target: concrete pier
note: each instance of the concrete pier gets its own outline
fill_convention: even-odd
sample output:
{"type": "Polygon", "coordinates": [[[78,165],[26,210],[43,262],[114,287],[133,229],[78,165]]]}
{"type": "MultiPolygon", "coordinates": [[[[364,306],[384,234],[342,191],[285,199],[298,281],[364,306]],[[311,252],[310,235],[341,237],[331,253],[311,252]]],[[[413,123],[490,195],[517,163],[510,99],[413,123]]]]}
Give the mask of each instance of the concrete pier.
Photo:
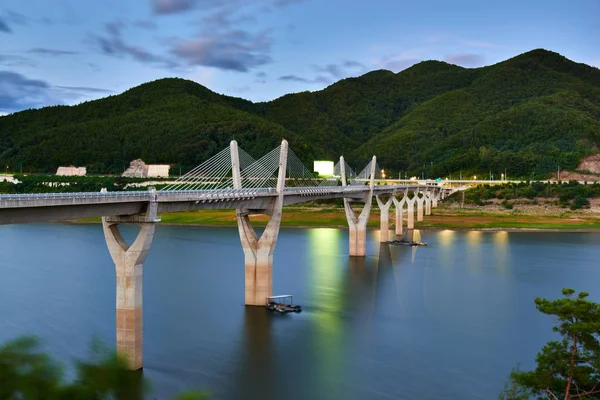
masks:
{"type": "Polygon", "coordinates": [[[116,217],[103,217],[102,221],[104,233],[108,249],[115,264],[116,278],[116,326],[117,352],[126,358],[132,371],[143,368],[143,265],[153,240],[156,224],[159,220],[156,216],[156,202],[149,204],[148,209],[145,216],[116,217]],[[123,238],[118,227],[121,223],[133,223],[140,226],[140,231],[132,245],[128,245],[123,238]]]}
{"type": "Polygon", "coordinates": [[[376,196],[376,200],[380,210],[380,243],[389,242],[389,210],[393,200],[395,196],[394,192],[389,199],[385,203],[381,200],[380,196],[376,196]]]}
{"type": "Polygon", "coordinates": [[[430,190],[426,190],[424,193],[425,197],[425,215],[429,216],[430,215],[431,215],[432,198],[432,194],[430,190]]]}
{"type": "Polygon", "coordinates": [[[438,206],[438,202],[441,196],[441,191],[440,189],[436,189],[432,199],[432,206],[433,208],[437,208],[438,206]]]}
{"type": "Polygon", "coordinates": [[[407,210],[407,229],[410,230],[414,229],[414,215],[415,217],[414,205],[417,199],[417,193],[413,192],[413,197],[411,198],[408,197],[408,193],[405,197],[406,198],[407,210]]]}
{"type": "Polygon", "coordinates": [[[394,203],[395,209],[395,236],[403,236],[403,215],[404,211],[403,208],[406,203],[407,192],[405,192],[400,201],[394,195],[392,198],[394,203]]]}
{"type": "MultiPolygon", "coordinates": [[[[349,256],[355,256],[362,257],[366,256],[366,226],[369,218],[372,202],[376,162],[376,158],[374,155],[371,163],[370,188],[369,192],[365,196],[365,204],[359,216],[356,216],[352,208],[350,199],[344,198],[344,207],[349,227],[349,256]]],[[[343,187],[347,185],[345,169],[345,162],[343,156],[340,159],[340,163],[342,183],[343,187]]]]}
{"type": "MultiPolygon", "coordinates": [[[[245,259],[245,304],[253,306],[266,306],[267,296],[272,296],[273,290],[272,286],[273,272],[273,255],[277,242],[281,221],[287,164],[288,142],[284,139],[281,145],[276,192],[278,196],[274,197],[267,209],[261,210],[237,210],[236,213],[240,237],[245,259]],[[269,215],[270,219],[265,229],[259,239],[248,216],[253,214],[264,214],[269,215]]],[[[236,141],[232,141],[230,147],[231,151],[233,186],[237,189],[241,188],[241,182],[238,149],[236,141]]]]}
{"type": "Polygon", "coordinates": [[[425,196],[423,192],[421,192],[414,195],[416,196],[417,208],[417,221],[421,222],[424,218],[424,210],[425,196]]]}

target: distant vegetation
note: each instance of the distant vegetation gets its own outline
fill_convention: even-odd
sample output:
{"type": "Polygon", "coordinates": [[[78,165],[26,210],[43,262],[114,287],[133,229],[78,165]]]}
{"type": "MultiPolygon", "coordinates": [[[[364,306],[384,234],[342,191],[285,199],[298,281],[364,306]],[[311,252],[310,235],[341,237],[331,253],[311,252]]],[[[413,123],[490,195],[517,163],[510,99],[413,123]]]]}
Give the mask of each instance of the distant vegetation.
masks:
{"type": "MultiPolygon", "coordinates": [[[[551,183],[534,182],[530,183],[514,183],[503,185],[480,185],[464,192],[464,200],[465,204],[473,204],[483,206],[491,203],[490,200],[495,199],[504,200],[500,203],[506,208],[512,208],[512,201],[516,199],[530,199],[532,204],[537,204],[538,202],[547,201],[553,204],[564,207],[568,207],[574,210],[588,206],[590,204],[588,199],[600,197],[600,183],[588,184],[581,184],[576,181],[569,182],[551,183]]],[[[462,191],[454,194],[450,197],[450,201],[462,201],[462,191]]]]}
{"type": "MultiPolygon", "coordinates": [[[[18,174],[13,177],[20,182],[16,184],[9,182],[0,182],[0,194],[39,193],[80,192],[99,192],[103,187],[110,191],[137,190],[148,190],[147,186],[137,186],[133,184],[151,181],[160,181],[160,178],[137,178],[114,176],[82,177],[78,176],[52,176],[39,174],[25,175],[18,174]]],[[[162,187],[159,183],[152,185],[159,190],[162,187]]]]}
{"type": "Polygon", "coordinates": [[[270,102],[256,103],[217,94],[198,84],[180,79],[164,79],[145,84],[118,95],[72,107],[61,106],[20,112],[0,118],[0,165],[8,165],[11,171],[54,172],[59,165],[87,165],[89,173],[118,173],[133,159],[140,158],[149,163],[168,163],[185,172],[225,147],[233,137],[253,156],[259,157],[278,145],[282,137],[287,138],[294,152],[308,164],[315,158],[336,160],[342,153],[354,168],[362,168],[373,154],[378,156],[380,165],[393,176],[399,173],[436,178],[458,173],[477,174],[492,172],[498,175],[506,169],[511,177],[545,176],[557,168],[574,170],[582,157],[596,152],[600,137],[600,69],[573,62],[553,52],[535,50],[492,66],[468,69],[436,61],[422,62],[397,74],[383,70],[370,72],[360,77],[342,80],[321,91],[290,94],[270,102]]]}

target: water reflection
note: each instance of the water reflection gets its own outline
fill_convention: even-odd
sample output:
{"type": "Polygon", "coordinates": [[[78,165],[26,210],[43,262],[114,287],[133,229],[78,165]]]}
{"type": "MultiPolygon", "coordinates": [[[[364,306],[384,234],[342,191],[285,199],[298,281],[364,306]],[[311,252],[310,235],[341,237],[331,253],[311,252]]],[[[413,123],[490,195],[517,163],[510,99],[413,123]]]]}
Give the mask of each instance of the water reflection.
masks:
{"type": "Polygon", "coordinates": [[[508,269],[510,262],[509,235],[507,231],[500,231],[494,233],[492,237],[494,245],[494,265],[496,269],[504,274],[508,273],[508,269]]]}
{"type": "MultiPolygon", "coordinates": [[[[421,242],[421,231],[417,229],[408,229],[406,232],[406,238],[405,240],[413,242],[421,242]]],[[[419,246],[411,246],[411,263],[414,264],[416,258],[417,250],[419,246]]]]}
{"type": "Polygon", "coordinates": [[[467,249],[466,253],[467,263],[471,270],[476,270],[481,268],[482,264],[482,259],[483,255],[482,248],[482,243],[483,231],[468,231],[466,234],[466,241],[467,249]]]}
{"type": "Polygon", "coordinates": [[[439,259],[440,262],[446,269],[452,267],[453,263],[454,251],[455,245],[455,241],[457,233],[451,230],[443,230],[438,232],[437,243],[441,256],[439,259]]]}
{"type": "Polygon", "coordinates": [[[238,353],[237,372],[234,378],[236,384],[232,386],[234,392],[227,398],[236,399],[247,398],[249,393],[253,394],[250,398],[276,398],[276,393],[281,391],[280,385],[281,379],[273,379],[276,374],[275,359],[272,330],[273,317],[279,317],[260,307],[245,307],[243,316],[244,322],[242,329],[241,348],[238,353]]]}

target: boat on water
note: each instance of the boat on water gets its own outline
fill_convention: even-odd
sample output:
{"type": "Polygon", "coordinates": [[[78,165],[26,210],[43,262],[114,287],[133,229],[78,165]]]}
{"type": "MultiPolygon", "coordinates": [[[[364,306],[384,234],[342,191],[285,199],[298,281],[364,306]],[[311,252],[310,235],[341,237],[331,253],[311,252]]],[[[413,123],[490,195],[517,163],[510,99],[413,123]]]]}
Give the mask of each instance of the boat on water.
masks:
{"type": "Polygon", "coordinates": [[[270,310],[275,311],[281,314],[292,312],[298,313],[302,311],[302,307],[299,305],[293,305],[292,296],[290,295],[282,295],[278,296],[271,296],[267,297],[267,301],[266,308],[270,310]]]}
{"type": "Polygon", "coordinates": [[[410,241],[404,240],[395,240],[390,242],[390,244],[396,245],[411,246],[427,246],[427,243],[421,242],[410,241]]]}

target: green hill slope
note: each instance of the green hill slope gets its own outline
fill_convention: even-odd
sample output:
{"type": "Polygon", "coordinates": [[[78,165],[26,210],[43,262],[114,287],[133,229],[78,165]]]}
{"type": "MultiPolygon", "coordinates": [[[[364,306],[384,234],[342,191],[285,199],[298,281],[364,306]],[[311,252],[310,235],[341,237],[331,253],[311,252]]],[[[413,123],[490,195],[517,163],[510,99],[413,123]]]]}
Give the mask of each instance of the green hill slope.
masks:
{"type": "Polygon", "coordinates": [[[595,151],[600,139],[600,70],[580,64],[576,64],[554,53],[537,50],[489,67],[478,69],[478,76],[467,86],[447,92],[421,104],[353,152],[355,158],[363,157],[364,152],[378,154],[381,164],[396,171],[408,171],[410,175],[445,176],[463,169],[465,173],[500,172],[507,168],[513,176],[530,176],[532,172],[543,175],[559,166],[566,169],[575,167],[582,156],[595,151]]]}
{"type": "Polygon", "coordinates": [[[244,100],[218,95],[195,83],[179,79],[164,79],[136,87],[122,94],[72,107],[50,107],[39,110],[29,110],[0,118],[0,160],[18,169],[22,165],[27,170],[51,172],[61,165],[88,165],[90,173],[101,172],[121,172],[131,159],[141,158],[150,163],[176,163],[188,168],[195,166],[226,147],[234,136],[244,150],[255,156],[262,156],[278,145],[283,137],[288,138],[292,147],[304,150],[304,156],[312,156],[312,149],[299,140],[298,136],[277,124],[242,110],[253,104],[244,100]]]}
{"type": "Polygon", "coordinates": [[[118,95],[70,107],[63,106],[24,111],[0,118],[0,162],[16,170],[52,172],[58,165],[88,165],[90,172],[120,172],[131,159],[142,158],[149,163],[167,163],[193,167],[225,147],[234,136],[253,156],[259,156],[278,145],[282,137],[287,138],[296,154],[308,162],[314,158],[337,159],[342,153],[355,166],[365,163],[376,153],[380,165],[393,173],[403,172],[410,175],[445,176],[462,170],[465,175],[509,170],[510,176],[529,176],[533,172],[543,175],[560,165],[562,169],[574,168],[580,158],[596,151],[600,138],[600,69],[573,62],[555,53],[543,50],[535,50],[491,66],[468,69],[436,61],[422,62],[396,74],[381,70],[342,80],[321,91],[290,94],[269,102],[259,103],[221,95],[193,82],[180,79],[163,79],[145,84],[118,95]]]}

